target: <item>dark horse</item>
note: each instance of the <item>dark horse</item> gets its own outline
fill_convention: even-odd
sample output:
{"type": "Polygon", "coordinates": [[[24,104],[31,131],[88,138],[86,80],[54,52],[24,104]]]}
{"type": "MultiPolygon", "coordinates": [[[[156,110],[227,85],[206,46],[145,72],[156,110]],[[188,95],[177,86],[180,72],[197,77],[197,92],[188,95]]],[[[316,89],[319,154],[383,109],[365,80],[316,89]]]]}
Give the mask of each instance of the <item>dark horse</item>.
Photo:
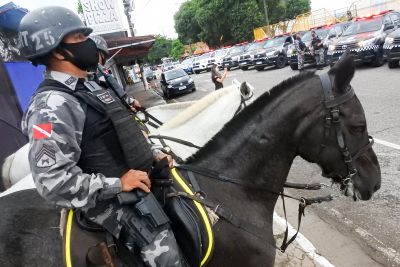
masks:
{"type": "MultiPolygon", "coordinates": [[[[228,123],[224,127],[216,136],[193,156],[187,163],[193,166],[216,170],[226,176],[252,183],[267,185],[271,191],[281,192],[294,158],[299,155],[306,160],[319,165],[325,176],[341,183],[343,190],[353,184],[354,199],[368,200],[380,186],[380,168],[375,154],[370,145],[363,108],[357,97],[351,93],[350,83],[355,71],[353,59],[346,55],[330,70],[328,82],[333,92],[334,101],[326,102],[320,77],[311,72],[302,73],[281,83],[260,97],[228,123]],[[327,108],[330,104],[336,104],[331,108],[327,108]],[[327,127],[327,123],[332,123],[332,127],[327,127]]],[[[222,182],[199,176],[199,183],[210,199],[227,207],[235,214],[259,229],[258,238],[222,220],[214,227],[216,241],[214,254],[209,266],[273,266],[275,257],[275,243],[272,229],[273,211],[278,196],[262,191],[222,182]]],[[[0,266],[60,266],[62,261],[58,225],[58,215],[55,208],[45,203],[32,190],[17,193],[1,198],[0,205],[2,212],[0,223],[0,266]]]]}

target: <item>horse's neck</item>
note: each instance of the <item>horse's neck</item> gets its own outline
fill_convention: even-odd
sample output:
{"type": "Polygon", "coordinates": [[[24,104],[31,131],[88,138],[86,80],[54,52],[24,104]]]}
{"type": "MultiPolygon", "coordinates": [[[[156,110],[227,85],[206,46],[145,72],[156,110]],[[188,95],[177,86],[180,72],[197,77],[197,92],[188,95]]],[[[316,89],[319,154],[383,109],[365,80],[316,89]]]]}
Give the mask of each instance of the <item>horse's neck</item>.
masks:
{"type": "Polygon", "coordinates": [[[282,188],[294,158],[297,154],[297,146],[303,134],[312,123],[311,114],[319,113],[320,109],[321,92],[315,89],[320,87],[318,79],[314,77],[297,83],[289,88],[282,88],[280,92],[272,91],[270,98],[262,96],[254,103],[255,107],[250,107],[226,125],[195,157],[192,164],[216,170],[224,174],[240,179],[250,179],[256,183],[270,183],[272,189],[279,192],[282,188]]]}

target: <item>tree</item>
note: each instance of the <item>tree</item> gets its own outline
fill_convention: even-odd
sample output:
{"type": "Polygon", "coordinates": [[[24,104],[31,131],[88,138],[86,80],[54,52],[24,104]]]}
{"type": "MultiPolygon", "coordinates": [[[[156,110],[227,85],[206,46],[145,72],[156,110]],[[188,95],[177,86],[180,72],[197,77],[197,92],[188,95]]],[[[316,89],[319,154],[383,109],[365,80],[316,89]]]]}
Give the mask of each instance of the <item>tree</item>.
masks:
{"type": "Polygon", "coordinates": [[[147,55],[145,59],[147,62],[152,63],[156,63],[160,62],[163,57],[169,57],[171,52],[172,46],[172,40],[167,38],[164,36],[158,35],[154,44],[150,51],[147,55]]]}
{"type": "Polygon", "coordinates": [[[197,1],[189,1],[182,4],[178,12],[174,15],[175,25],[175,29],[178,34],[179,38],[181,42],[190,44],[199,41],[199,35],[201,31],[200,27],[198,23],[195,18],[197,6],[197,1]]]}
{"type": "Polygon", "coordinates": [[[309,0],[288,0],[286,6],[286,18],[290,19],[294,19],[297,15],[305,13],[310,11],[311,9],[311,1],[309,0]]]}
{"type": "Polygon", "coordinates": [[[172,58],[176,60],[180,59],[183,54],[185,50],[184,46],[180,41],[179,39],[176,39],[172,41],[172,45],[171,54],[172,58]]]}

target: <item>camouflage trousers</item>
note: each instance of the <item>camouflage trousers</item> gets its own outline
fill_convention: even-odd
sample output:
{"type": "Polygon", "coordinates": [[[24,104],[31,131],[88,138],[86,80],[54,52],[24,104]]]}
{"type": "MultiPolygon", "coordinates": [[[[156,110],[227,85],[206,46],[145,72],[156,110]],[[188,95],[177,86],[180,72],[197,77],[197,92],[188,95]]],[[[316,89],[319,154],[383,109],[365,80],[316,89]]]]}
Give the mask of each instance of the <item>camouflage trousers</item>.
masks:
{"type": "Polygon", "coordinates": [[[298,66],[298,70],[302,70],[304,67],[304,52],[298,52],[297,54],[298,66]]]}
{"type": "Polygon", "coordinates": [[[141,246],[136,242],[135,237],[129,236],[128,232],[125,228],[126,222],[123,221],[127,213],[132,213],[129,215],[137,216],[140,221],[140,219],[132,206],[123,206],[115,199],[112,200],[102,201],[97,204],[95,208],[84,210],[82,210],[86,218],[100,225],[110,233],[129,249],[134,254],[139,250],[142,260],[146,266],[155,267],[163,267],[167,266],[176,267],[184,267],[189,266],[184,258],[173,233],[170,227],[166,227],[159,232],[151,243],[143,246],[141,246]]]}
{"type": "Polygon", "coordinates": [[[324,50],[322,49],[317,49],[319,50],[315,50],[314,54],[317,66],[319,67],[324,65],[325,63],[324,54],[324,50]]]}

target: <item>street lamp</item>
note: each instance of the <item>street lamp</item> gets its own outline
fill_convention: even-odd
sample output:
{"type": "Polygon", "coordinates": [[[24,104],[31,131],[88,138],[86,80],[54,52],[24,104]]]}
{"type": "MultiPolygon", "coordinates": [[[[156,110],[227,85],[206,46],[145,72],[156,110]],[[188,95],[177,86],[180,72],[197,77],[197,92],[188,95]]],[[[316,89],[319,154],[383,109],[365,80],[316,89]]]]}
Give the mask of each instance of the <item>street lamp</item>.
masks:
{"type": "Polygon", "coordinates": [[[133,28],[133,24],[131,20],[131,16],[130,12],[132,12],[133,6],[131,3],[133,1],[129,0],[123,0],[124,10],[124,12],[127,18],[130,32],[131,36],[135,36],[133,28]]]}

